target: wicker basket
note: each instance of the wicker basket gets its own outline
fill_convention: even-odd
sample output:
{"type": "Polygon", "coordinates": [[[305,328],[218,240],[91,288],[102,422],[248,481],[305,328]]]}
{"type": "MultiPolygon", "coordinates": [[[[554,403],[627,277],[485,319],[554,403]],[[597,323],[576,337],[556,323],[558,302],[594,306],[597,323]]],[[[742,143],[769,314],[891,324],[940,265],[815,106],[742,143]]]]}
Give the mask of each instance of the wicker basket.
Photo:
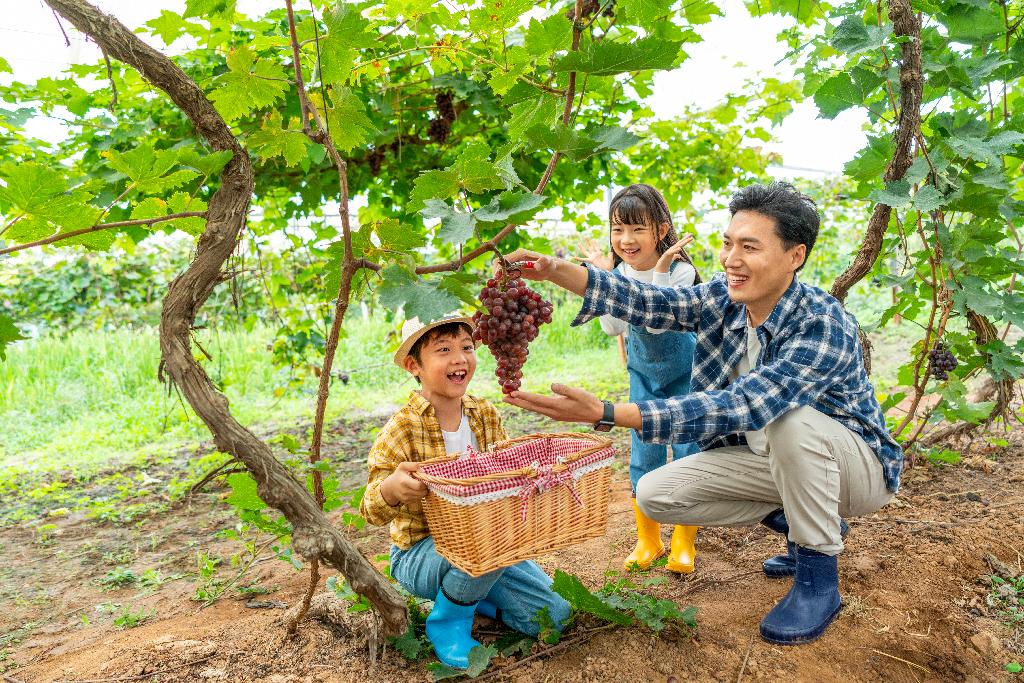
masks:
{"type": "Polygon", "coordinates": [[[606,534],[611,467],[615,451],[609,438],[579,433],[540,433],[500,442],[488,453],[469,452],[426,461],[416,475],[430,490],[422,505],[438,552],[469,575],[476,576],[606,534]]]}

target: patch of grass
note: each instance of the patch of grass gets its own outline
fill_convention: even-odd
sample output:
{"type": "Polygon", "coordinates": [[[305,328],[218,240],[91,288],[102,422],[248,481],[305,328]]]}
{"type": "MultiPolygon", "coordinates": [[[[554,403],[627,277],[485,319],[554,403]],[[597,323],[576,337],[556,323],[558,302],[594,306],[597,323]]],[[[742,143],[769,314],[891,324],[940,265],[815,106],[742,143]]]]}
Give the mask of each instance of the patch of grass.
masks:
{"type": "Polygon", "coordinates": [[[138,578],[131,569],[123,567],[118,567],[109,571],[98,581],[101,587],[107,590],[116,590],[134,584],[138,578]]]}
{"type": "Polygon", "coordinates": [[[995,617],[1010,627],[1019,628],[1024,627],[1024,573],[1014,578],[1008,579],[997,576],[990,576],[990,586],[986,601],[995,617]]]}
{"type": "Polygon", "coordinates": [[[129,607],[123,610],[114,617],[113,624],[114,627],[122,630],[138,627],[150,619],[155,615],[155,611],[140,607],[136,609],[129,607]]]}

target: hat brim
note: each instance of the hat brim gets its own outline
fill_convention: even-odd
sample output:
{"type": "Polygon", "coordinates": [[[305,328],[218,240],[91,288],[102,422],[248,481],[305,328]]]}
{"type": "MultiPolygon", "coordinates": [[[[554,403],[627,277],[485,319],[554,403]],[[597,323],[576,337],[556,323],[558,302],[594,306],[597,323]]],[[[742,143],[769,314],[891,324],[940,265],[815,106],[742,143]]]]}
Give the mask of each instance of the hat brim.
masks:
{"type": "MultiPolygon", "coordinates": [[[[429,323],[409,336],[400,346],[395,353],[394,358],[395,364],[405,370],[404,361],[408,356],[411,349],[422,336],[434,328],[453,323],[464,323],[473,331],[476,326],[472,317],[462,316],[454,316],[449,318],[445,318],[429,323]]],[[[479,347],[479,341],[474,340],[474,345],[479,347]]]]}

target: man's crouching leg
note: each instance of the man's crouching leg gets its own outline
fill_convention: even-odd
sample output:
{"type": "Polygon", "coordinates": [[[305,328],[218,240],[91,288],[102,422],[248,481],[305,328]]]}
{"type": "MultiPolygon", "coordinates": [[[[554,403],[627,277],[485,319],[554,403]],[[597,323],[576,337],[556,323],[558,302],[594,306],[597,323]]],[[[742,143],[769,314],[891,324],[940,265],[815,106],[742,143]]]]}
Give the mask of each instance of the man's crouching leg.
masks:
{"type": "Polygon", "coordinates": [[[838,585],[838,555],[843,551],[842,516],[856,516],[876,511],[892,497],[886,488],[881,463],[860,437],[836,421],[809,407],[802,407],[785,414],[765,429],[769,444],[768,459],[772,477],[781,496],[789,529],[789,539],[795,546],[796,571],[792,588],[761,622],[760,633],[765,640],[779,644],[811,643],[823,634],[840,609],[838,585]]]}

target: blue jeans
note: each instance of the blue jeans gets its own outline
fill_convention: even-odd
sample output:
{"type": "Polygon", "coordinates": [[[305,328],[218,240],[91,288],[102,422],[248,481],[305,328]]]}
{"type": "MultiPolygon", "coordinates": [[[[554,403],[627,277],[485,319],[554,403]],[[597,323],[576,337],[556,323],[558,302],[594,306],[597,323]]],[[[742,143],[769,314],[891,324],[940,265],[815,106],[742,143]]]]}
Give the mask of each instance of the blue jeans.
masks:
{"type": "Polygon", "coordinates": [[[417,543],[407,550],[402,550],[395,546],[391,548],[391,574],[404,589],[419,597],[433,600],[441,589],[451,601],[464,604],[472,604],[486,598],[500,611],[501,620],[508,626],[528,635],[537,636],[541,628],[535,617],[545,606],[556,628],[562,628],[570,612],[570,606],[564,599],[551,590],[552,581],[535,562],[526,561],[473,578],[454,566],[437,552],[432,536],[417,543]]]}
{"type": "MultiPolygon", "coordinates": [[[[627,367],[629,374],[629,402],[663,399],[689,394],[695,341],[695,334],[670,331],[655,335],[643,328],[631,324],[627,340],[627,367]]],[[[652,444],[641,441],[639,434],[634,430],[632,434],[630,465],[630,479],[634,495],[640,477],[668,463],[668,447],[664,444],[652,444]]],[[[700,447],[696,443],[671,444],[672,459],[677,460],[699,451],[700,447]]]]}

